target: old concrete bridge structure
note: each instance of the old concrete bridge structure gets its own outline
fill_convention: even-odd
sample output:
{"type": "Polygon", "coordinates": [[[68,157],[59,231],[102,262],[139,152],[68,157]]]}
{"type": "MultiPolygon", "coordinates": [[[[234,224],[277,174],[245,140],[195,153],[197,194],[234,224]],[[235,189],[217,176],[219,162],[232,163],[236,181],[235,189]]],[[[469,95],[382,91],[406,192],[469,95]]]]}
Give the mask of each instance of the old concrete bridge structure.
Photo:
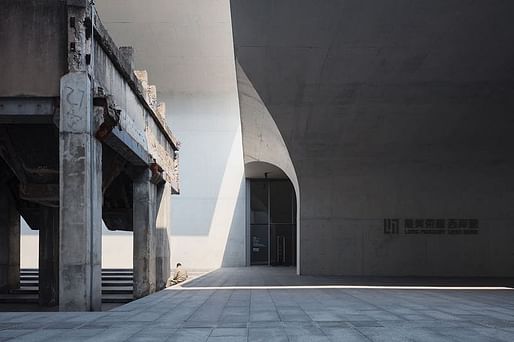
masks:
{"type": "Polygon", "coordinates": [[[20,214],[32,230],[39,230],[39,302],[43,305],[59,305],[61,310],[70,311],[100,310],[101,301],[101,244],[102,220],[109,230],[127,230],[133,232],[134,297],[139,298],[163,288],[170,272],[170,252],[168,235],[170,196],[179,192],[178,177],[178,142],[166,124],[165,105],[157,101],[155,86],[149,85],[146,71],[135,71],[131,48],[118,48],[102,25],[96,9],[88,0],[58,1],[45,0],[41,1],[7,1],[2,3],[2,19],[0,25],[1,74],[0,97],[0,291],[19,287],[20,257],[20,214]]]}

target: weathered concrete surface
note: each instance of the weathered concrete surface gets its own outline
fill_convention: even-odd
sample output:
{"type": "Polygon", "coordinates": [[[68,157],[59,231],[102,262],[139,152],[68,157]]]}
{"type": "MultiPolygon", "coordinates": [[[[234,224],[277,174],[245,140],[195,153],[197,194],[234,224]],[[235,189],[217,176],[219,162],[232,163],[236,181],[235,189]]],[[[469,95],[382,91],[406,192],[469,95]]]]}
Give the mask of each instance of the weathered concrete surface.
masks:
{"type": "Polygon", "coordinates": [[[39,279],[39,304],[45,306],[53,306],[58,305],[59,301],[59,213],[59,209],[51,207],[43,207],[39,210],[41,223],[39,226],[39,252],[38,267],[39,271],[38,275],[39,279]]]}
{"type": "Polygon", "coordinates": [[[253,1],[231,0],[231,6],[237,59],[278,126],[290,153],[298,177],[301,196],[301,272],[306,274],[379,275],[456,275],[511,276],[514,269],[514,255],[511,247],[514,241],[512,206],[514,199],[513,167],[514,83],[511,58],[513,54],[514,25],[509,14],[514,11],[513,3],[504,1],[480,2],[440,1],[421,2],[399,1],[325,1],[303,0],[253,1]],[[413,219],[479,219],[480,231],[478,235],[403,235],[384,234],[384,218],[413,219]]]}
{"type": "Polygon", "coordinates": [[[170,259],[171,256],[170,251],[170,247],[168,229],[170,227],[171,205],[171,191],[169,183],[159,184],[157,192],[156,201],[157,210],[155,243],[156,255],[155,261],[156,271],[156,289],[157,291],[165,288],[167,280],[170,275],[171,266],[170,259]]]}
{"type": "Polygon", "coordinates": [[[156,228],[157,192],[157,186],[150,181],[152,176],[150,170],[146,169],[136,175],[133,181],[133,250],[134,293],[134,298],[141,298],[156,291],[156,228]]]}
{"type": "Polygon", "coordinates": [[[65,1],[43,0],[7,0],[2,2],[2,10],[5,14],[0,22],[0,49],[3,61],[0,65],[0,73],[5,81],[0,82],[0,96],[59,96],[59,78],[67,71],[64,57],[66,53],[66,31],[65,1]]]}
{"type": "Polygon", "coordinates": [[[60,267],[59,282],[59,306],[62,311],[87,311],[100,309],[101,301],[101,268],[102,190],[101,143],[94,138],[95,124],[93,112],[89,77],[84,71],[66,74],[61,80],[60,152],[60,246],[59,263],[60,267]]]}
{"type": "MultiPolygon", "coordinates": [[[[178,178],[178,143],[166,124],[164,104],[158,102],[156,86],[143,87],[134,73],[131,47],[119,50],[101,23],[93,2],[85,0],[59,1],[23,1],[6,1],[3,7],[5,20],[0,27],[1,46],[5,52],[4,67],[11,68],[4,72],[4,87],[0,86],[0,154],[2,159],[0,174],[14,195],[18,210],[33,229],[40,229],[40,256],[41,304],[53,305],[59,302],[61,310],[89,311],[99,309],[101,300],[101,243],[102,213],[109,229],[133,230],[132,220],[139,230],[135,240],[145,239],[145,257],[151,264],[151,275],[145,278],[147,291],[135,291],[146,294],[155,291],[155,249],[159,250],[159,278],[167,279],[169,271],[169,243],[166,230],[170,195],[179,193],[178,178]],[[145,181],[149,198],[144,208],[135,208],[133,216],[132,181],[129,177],[138,169],[149,175],[145,181]],[[156,241],[155,224],[157,214],[156,185],[161,183],[165,205],[160,217],[160,241],[156,241]],[[141,237],[140,233],[149,233],[148,237],[141,237]]],[[[135,183],[137,203],[137,190],[141,183],[135,183]]]]}
{"type": "Polygon", "coordinates": [[[253,162],[265,162],[276,166],[284,172],[293,184],[298,198],[299,190],[297,176],[286,145],[274,121],[262,100],[243,70],[237,62],[236,67],[238,88],[242,131],[243,137],[243,145],[245,164],[253,162]]]}
{"type": "Polygon", "coordinates": [[[15,202],[10,193],[10,191],[4,184],[0,184],[0,192],[3,196],[0,196],[0,292],[5,292],[9,290],[18,288],[20,283],[20,218],[16,208],[15,202]]]}

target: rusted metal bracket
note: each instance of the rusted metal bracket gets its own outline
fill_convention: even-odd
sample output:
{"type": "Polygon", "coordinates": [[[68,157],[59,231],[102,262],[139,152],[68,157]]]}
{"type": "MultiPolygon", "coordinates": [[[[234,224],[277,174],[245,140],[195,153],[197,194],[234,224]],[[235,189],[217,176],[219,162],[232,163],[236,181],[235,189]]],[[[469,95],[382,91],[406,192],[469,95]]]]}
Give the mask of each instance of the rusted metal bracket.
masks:
{"type": "Polygon", "coordinates": [[[104,119],[97,131],[96,130],[95,136],[99,141],[103,141],[110,135],[112,131],[119,123],[121,111],[115,104],[110,95],[106,95],[103,93],[103,89],[99,87],[96,92],[93,102],[94,106],[102,107],[104,115],[103,118],[104,119]]]}
{"type": "Polygon", "coordinates": [[[150,168],[152,174],[151,179],[150,181],[155,184],[158,184],[165,181],[162,167],[157,164],[155,160],[154,161],[154,162],[150,164],[149,168],[150,168]]]}

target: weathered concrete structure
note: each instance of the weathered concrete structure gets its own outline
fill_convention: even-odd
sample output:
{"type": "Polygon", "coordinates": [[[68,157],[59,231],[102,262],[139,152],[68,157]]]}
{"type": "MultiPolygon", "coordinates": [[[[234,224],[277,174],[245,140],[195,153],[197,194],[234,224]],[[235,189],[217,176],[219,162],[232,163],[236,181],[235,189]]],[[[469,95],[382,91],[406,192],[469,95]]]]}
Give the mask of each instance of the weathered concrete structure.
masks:
{"type": "Polygon", "coordinates": [[[19,281],[19,213],[32,229],[39,229],[39,261],[40,303],[44,305],[59,305],[61,310],[99,310],[101,303],[101,239],[102,219],[110,230],[134,231],[134,297],[139,298],[162,288],[163,282],[169,275],[169,244],[167,232],[170,196],[178,191],[178,143],[166,124],[163,104],[157,102],[155,86],[150,86],[145,72],[134,73],[131,48],[118,49],[101,23],[95,7],[88,1],[37,1],[5,1],[2,6],[5,19],[0,24],[0,48],[3,62],[0,70],[4,78],[0,86],[0,167],[2,192],[0,198],[1,241],[0,288],[6,290],[17,288],[19,281]]]}

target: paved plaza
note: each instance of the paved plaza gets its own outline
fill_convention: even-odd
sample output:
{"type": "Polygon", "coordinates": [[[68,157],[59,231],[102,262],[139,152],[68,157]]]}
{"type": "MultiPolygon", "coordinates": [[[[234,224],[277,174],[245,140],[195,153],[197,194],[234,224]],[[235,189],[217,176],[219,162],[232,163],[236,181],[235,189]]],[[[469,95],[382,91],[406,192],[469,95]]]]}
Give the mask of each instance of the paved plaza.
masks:
{"type": "Polygon", "coordinates": [[[483,280],[471,281],[476,287],[457,287],[457,281],[431,280],[428,287],[426,279],[367,279],[328,277],[298,277],[291,268],[250,267],[221,269],[177,287],[171,288],[106,312],[75,313],[53,312],[25,313],[0,313],[0,341],[218,341],[222,342],[259,341],[443,341],[514,341],[514,292],[508,283],[493,287],[483,280]]]}

